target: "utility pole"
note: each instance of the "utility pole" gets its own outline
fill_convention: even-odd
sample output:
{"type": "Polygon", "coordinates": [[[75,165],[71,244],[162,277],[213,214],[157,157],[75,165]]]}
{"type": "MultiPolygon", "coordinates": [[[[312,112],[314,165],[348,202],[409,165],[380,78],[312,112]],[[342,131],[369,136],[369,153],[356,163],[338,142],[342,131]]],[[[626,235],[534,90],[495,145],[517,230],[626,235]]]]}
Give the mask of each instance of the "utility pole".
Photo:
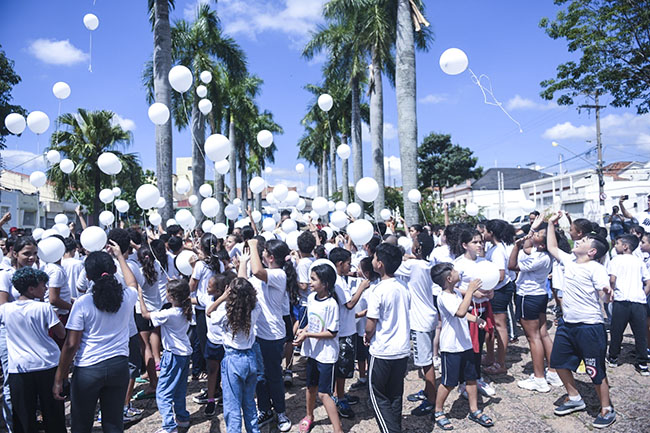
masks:
{"type": "MultiPolygon", "coordinates": [[[[596,104],[592,105],[582,105],[578,107],[581,108],[594,109],[596,114],[596,118],[597,150],[598,156],[597,169],[599,188],[599,202],[601,206],[604,206],[604,182],[603,175],[602,144],[601,140],[600,119],[600,109],[607,107],[605,106],[599,105],[599,95],[596,91],[594,100],[596,104]]],[[[602,208],[601,213],[602,215],[602,208]]]]}

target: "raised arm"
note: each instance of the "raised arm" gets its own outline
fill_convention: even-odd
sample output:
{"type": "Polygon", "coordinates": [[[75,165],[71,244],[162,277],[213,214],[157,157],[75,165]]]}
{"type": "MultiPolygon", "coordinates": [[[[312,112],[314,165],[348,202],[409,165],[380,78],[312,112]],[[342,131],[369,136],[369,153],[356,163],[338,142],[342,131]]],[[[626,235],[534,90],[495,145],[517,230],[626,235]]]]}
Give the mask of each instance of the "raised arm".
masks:
{"type": "Polygon", "coordinates": [[[459,307],[455,314],[456,316],[461,318],[466,316],[470,305],[472,301],[472,299],[474,292],[481,288],[482,282],[480,279],[475,279],[470,282],[467,290],[459,307]]]}
{"type": "Polygon", "coordinates": [[[75,210],[75,212],[77,215],[79,219],[82,229],[83,230],[85,230],[87,228],[87,224],[85,219],[83,216],[81,209],[81,205],[79,205],[75,210]]]}
{"type": "Polygon", "coordinates": [[[113,255],[118,261],[126,286],[129,287],[138,288],[139,286],[135,277],[133,273],[127,263],[124,255],[121,251],[119,246],[113,240],[109,240],[108,244],[111,251],[113,255]]]}
{"type": "Polygon", "coordinates": [[[560,219],[562,215],[562,211],[559,211],[549,219],[549,223],[547,231],[547,250],[556,260],[561,261],[560,251],[562,251],[558,248],[558,244],[555,232],[555,223],[560,219]]]}
{"type": "Polygon", "coordinates": [[[259,254],[258,247],[258,242],[256,239],[252,239],[248,241],[250,251],[251,271],[255,277],[265,282],[268,282],[268,275],[266,270],[263,265],[259,254]]]}
{"type": "Polygon", "coordinates": [[[625,207],[623,201],[622,196],[619,200],[619,207],[624,217],[631,219],[635,218],[634,217],[625,207]]]}

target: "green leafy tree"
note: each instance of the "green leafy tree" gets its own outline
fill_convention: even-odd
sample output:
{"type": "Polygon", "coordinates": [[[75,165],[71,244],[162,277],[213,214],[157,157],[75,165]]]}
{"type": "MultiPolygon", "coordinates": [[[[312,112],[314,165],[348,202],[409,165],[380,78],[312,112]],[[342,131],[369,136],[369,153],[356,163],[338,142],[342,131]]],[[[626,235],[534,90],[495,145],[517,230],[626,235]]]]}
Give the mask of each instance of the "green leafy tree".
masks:
{"type": "Polygon", "coordinates": [[[460,183],[468,179],[476,179],[482,175],[482,168],[476,166],[478,158],[473,156],[473,152],[469,149],[452,143],[450,134],[430,133],[423,141],[418,150],[419,184],[420,188],[435,187],[440,188],[460,183]]]}
{"type": "Polygon", "coordinates": [[[588,93],[610,94],[613,98],[611,104],[616,107],[628,107],[634,104],[638,114],[647,113],[650,109],[650,13],[650,4],[646,1],[620,0],[554,0],[555,4],[561,6],[566,5],[566,9],[558,12],[554,21],[544,17],[539,24],[552,39],[566,39],[569,51],[581,54],[579,61],[569,61],[557,66],[557,77],[543,81],[541,96],[550,101],[558,94],[557,102],[562,105],[573,104],[573,99],[581,94],[588,93]]]}
{"type": "Polygon", "coordinates": [[[17,105],[11,104],[12,99],[11,91],[13,86],[17,85],[22,80],[14,70],[14,62],[8,58],[6,56],[0,45],[0,149],[5,149],[5,137],[10,134],[5,125],[4,120],[7,115],[14,112],[25,115],[26,111],[21,106],[17,105]]]}

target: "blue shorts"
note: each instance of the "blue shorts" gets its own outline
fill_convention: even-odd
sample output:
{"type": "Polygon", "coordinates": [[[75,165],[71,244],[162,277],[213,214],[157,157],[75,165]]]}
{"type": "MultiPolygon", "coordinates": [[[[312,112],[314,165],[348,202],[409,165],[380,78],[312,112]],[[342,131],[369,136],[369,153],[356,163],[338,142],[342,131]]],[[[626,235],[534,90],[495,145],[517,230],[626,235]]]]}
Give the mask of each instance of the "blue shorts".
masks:
{"type": "Polygon", "coordinates": [[[208,340],[207,339],[204,354],[204,358],[207,360],[213,360],[221,363],[224,357],[225,350],[223,344],[215,344],[208,340]]]}
{"type": "Polygon", "coordinates": [[[523,296],[517,295],[515,298],[515,321],[526,320],[538,320],[541,313],[545,315],[548,302],[548,297],[545,293],[544,295],[529,295],[523,296]]]}
{"type": "Polygon", "coordinates": [[[307,305],[295,305],[292,307],[294,319],[298,321],[299,323],[299,328],[297,329],[301,329],[307,326],[308,318],[306,313],[307,309],[307,305]]]}
{"type": "Polygon", "coordinates": [[[587,373],[594,384],[600,385],[606,376],[605,360],[607,345],[607,334],[603,324],[565,323],[557,328],[554,340],[550,362],[550,367],[557,369],[566,369],[574,371],[578,368],[580,361],[584,361],[587,373]]]}
{"type": "Polygon", "coordinates": [[[306,373],[306,387],[317,387],[319,393],[331,395],[334,381],[334,364],[328,364],[319,362],[312,358],[307,358],[306,373]]]}
{"type": "Polygon", "coordinates": [[[647,317],[649,317],[650,319],[650,295],[648,295],[646,299],[647,313],[647,317]]]}
{"type": "Polygon", "coordinates": [[[475,381],[480,377],[476,367],[476,355],[471,348],[463,352],[441,352],[441,360],[442,372],[441,383],[447,387],[454,387],[463,382],[470,381],[475,381]]]}
{"type": "Polygon", "coordinates": [[[490,301],[492,306],[492,310],[494,314],[503,314],[507,313],[509,304],[511,303],[515,290],[515,283],[511,281],[507,284],[498,290],[494,290],[494,297],[490,301]]]}

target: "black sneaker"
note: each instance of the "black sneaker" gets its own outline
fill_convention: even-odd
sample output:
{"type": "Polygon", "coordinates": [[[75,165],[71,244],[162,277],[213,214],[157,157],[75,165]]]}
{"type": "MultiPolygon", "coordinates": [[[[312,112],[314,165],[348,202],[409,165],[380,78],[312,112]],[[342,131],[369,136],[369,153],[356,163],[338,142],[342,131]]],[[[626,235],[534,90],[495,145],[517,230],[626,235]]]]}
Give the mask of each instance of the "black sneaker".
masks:
{"type": "Polygon", "coordinates": [[[258,414],[258,427],[262,427],[268,424],[274,420],[275,418],[274,414],[272,410],[268,410],[270,411],[263,412],[259,411],[258,414]]]}
{"type": "Polygon", "coordinates": [[[357,390],[367,389],[368,385],[368,380],[362,381],[360,379],[350,385],[350,390],[356,391],[357,390]]]}
{"type": "Polygon", "coordinates": [[[345,393],[344,398],[350,406],[351,405],[355,405],[359,403],[360,399],[359,397],[345,393]]]}
{"type": "Polygon", "coordinates": [[[639,372],[641,376],[650,376],[650,371],[647,365],[648,364],[635,364],[635,368],[637,372],[639,372]]]}
{"type": "Polygon", "coordinates": [[[611,357],[607,357],[606,360],[607,367],[614,368],[618,367],[618,359],[616,358],[611,357]]]}
{"type": "Polygon", "coordinates": [[[208,402],[208,394],[207,390],[202,390],[201,392],[193,397],[193,401],[198,404],[207,404],[208,402]]]}
{"type": "Polygon", "coordinates": [[[204,410],[204,415],[207,417],[211,417],[215,415],[216,410],[216,406],[215,402],[208,402],[205,407],[204,410]]]}
{"type": "Polygon", "coordinates": [[[427,400],[427,398],[424,392],[424,390],[421,390],[416,393],[412,394],[411,394],[407,396],[407,400],[411,402],[415,402],[427,400]]]}

